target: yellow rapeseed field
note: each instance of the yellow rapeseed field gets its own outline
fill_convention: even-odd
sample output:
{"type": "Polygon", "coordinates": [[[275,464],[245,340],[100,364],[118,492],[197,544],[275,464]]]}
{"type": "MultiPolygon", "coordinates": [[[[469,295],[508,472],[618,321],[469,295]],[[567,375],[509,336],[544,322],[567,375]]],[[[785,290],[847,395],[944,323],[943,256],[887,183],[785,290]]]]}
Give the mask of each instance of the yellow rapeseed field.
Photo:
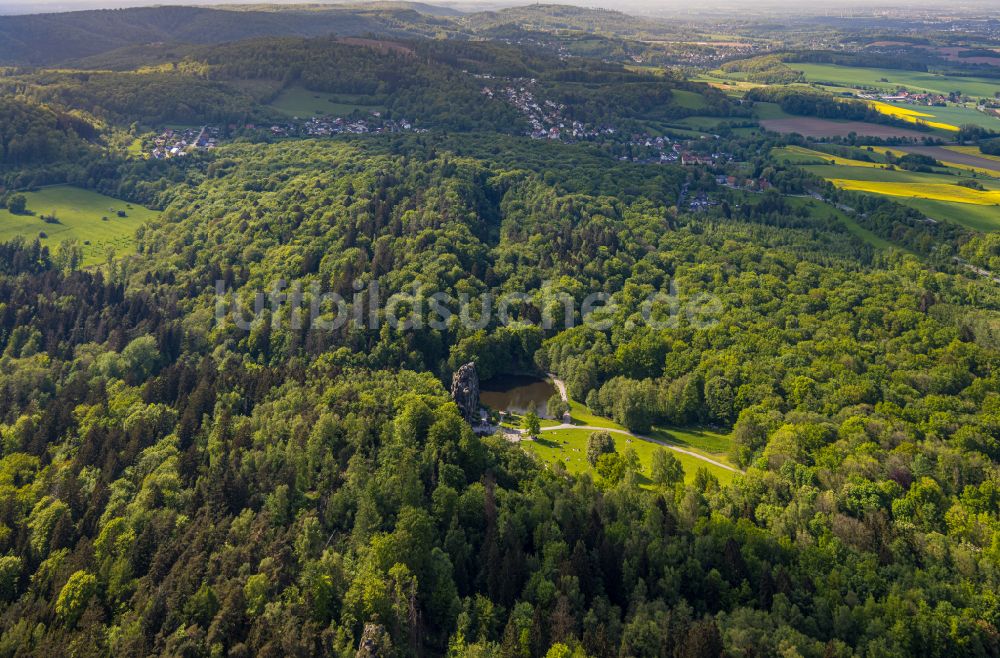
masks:
{"type": "Polygon", "coordinates": [[[926,117],[933,118],[934,115],[907,108],[902,108],[878,101],[874,101],[873,104],[878,111],[888,115],[902,117],[926,117]]]}
{"type": "Polygon", "coordinates": [[[889,104],[877,101],[874,101],[870,104],[880,113],[897,118],[906,122],[948,131],[957,132],[959,128],[951,124],[926,120],[926,116],[933,119],[934,115],[921,112],[920,111],[897,107],[889,104]]]}
{"type": "Polygon", "coordinates": [[[845,166],[884,169],[886,165],[879,163],[869,162],[841,157],[808,148],[793,145],[775,149],[775,155],[779,157],[781,153],[798,155],[812,157],[822,160],[824,164],[833,164],[845,166]]]}
{"type": "Polygon", "coordinates": [[[831,183],[842,189],[866,192],[891,196],[924,199],[981,205],[1000,205],[1000,190],[980,191],[956,185],[943,183],[882,182],[878,181],[864,181],[841,179],[830,179],[831,183]]]}

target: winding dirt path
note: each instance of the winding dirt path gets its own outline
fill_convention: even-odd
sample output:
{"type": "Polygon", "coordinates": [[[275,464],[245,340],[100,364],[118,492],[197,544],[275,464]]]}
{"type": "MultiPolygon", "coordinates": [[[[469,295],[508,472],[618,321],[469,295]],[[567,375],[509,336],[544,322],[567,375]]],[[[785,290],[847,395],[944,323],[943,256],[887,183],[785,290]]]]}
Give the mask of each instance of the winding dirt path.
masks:
{"type": "Polygon", "coordinates": [[[558,378],[552,373],[547,373],[547,376],[553,383],[560,395],[562,400],[568,404],[569,402],[567,391],[564,381],[558,378]]]}
{"type": "MultiPolygon", "coordinates": [[[[570,403],[564,381],[558,378],[552,373],[547,373],[547,375],[551,380],[559,393],[563,402],[569,405],[570,403]]],[[[564,424],[567,424],[571,422],[571,411],[565,411],[562,417],[564,424]]]]}

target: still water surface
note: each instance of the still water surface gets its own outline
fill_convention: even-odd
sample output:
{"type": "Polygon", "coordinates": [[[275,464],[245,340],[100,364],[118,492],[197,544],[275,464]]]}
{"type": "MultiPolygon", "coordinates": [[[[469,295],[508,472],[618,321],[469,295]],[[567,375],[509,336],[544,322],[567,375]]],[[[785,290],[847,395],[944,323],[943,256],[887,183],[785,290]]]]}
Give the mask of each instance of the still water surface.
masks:
{"type": "Polygon", "coordinates": [[[496,411],[508,411],[520,414],[526,413],[533,404],[537,414],[543,418],[547,418],[546,405],[549,398],[557,392],[553,384],[546,380],[531,376],[521,375],[503,375],[481,383],[480,397],[481,403],[496,411]]]}

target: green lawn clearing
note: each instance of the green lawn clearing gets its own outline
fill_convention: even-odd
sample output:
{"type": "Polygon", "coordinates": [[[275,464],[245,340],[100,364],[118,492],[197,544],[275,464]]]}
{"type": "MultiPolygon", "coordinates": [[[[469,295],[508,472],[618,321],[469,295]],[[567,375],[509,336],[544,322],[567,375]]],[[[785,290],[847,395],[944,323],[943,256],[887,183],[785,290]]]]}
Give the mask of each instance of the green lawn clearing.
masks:
{"type": "MultiPolygon", "coordinates": [[[[524,448],[547,463],[560,463],[571,473],[578,474],[590,471],[595,478],[599,477],[586,459],[586,447],[591,431],[574,429],[543,431],[536,441],[525,441],[521,443],[524,448]]],[[[651,442],[633,439],[621,434],[613,434],[617,453],[622,453],[628,448],[634,449],[639,457],[643,479],[643,484],[648,486],[653,453],[660,450],[669,450],[651,442]]],[[[688,455],[674,451],[669,452],[678,459],[684,469],[686,482],[692,482],[699,468],[705,468],[723,484],[731,483],[734,473],[688,455]]],[[[671,430],[672,435],[678,430],[671,430]]]]}
{"type": "Polygon", "coordinates": [[[119,255],[130,252],[133,248],[136,229],[145,222],[157,217],[159,212],[112,198],[95,192],[67,185],[58,185],[24,193],[27,200],[27,210],[35,214],[15,215],[6,210],[0,210],[0,240],[9,240],[19,235],[29,240],[40,237],[42,244],[54,250],[64,240],[77,240],[83,249],[84,265],[89,266],[105,262],[108,250],[112,249],[119,255]],[[44,215],[57,217],[58,223],[47,223],[40,218],[44,215]],[[118,217],[118,211],[125,212],[125,217],[118,217]]]}

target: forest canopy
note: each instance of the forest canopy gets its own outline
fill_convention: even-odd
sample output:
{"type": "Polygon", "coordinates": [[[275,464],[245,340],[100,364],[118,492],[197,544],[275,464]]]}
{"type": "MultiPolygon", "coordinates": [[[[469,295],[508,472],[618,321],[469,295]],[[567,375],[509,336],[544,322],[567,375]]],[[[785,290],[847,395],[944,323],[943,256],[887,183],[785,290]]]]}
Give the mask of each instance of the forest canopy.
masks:
{"type": "Polygon", "coordinates": [[[926,215],[928,206],[842,188],[822,168],[848,167],[869,176],[940,176],[953,194],[991,193],[983,171],[945,169],[941,156],[893,152],[854,138],[821,142],[762,130],[754,102],[806,117],[875,120],[868,104],[796,86],[799,72],[761,40],[726,48],[766,49],[764,58],[711,63],[770,87],[732,90],[651,65],[630,44],[668,41],[684,29],[608,11],[536,6],[458,17],[413,5],[272,11],[166,8],[0,19],[0,35],[51,29],[61,48],[2,43],[40,62],[74,57],[75,67],[0,70],[0,525],[0,656],[271,656],[553,658],[718,658],[722,656],[996,656],[1000,652],[1000,244],[994,233],[926,215]],[[477,409],[472,391],[514,377],[550,378],[530,410],[477,409]],[[389,321],[441,298],[470,300],[472,316],[409,324],[389,321]],[[620,57],[580,57],[561,50],[588,40],[601,53],[613,41],[620,57]],[[329,11],[351,17],[355,38],[329,34],[329,11]],[[83,248],[110,234],[107,254],[84,265],[83,248]],[[189,38],[143,48],[173,26],[189,38]],[[511,301],[504,314],[483,312],[499,297],[511,301]],[[452,381],[458,370],[476,372],[477,385],[452,381]],[[301,118],[297,103],[322,109],[301,118]],[[86,44],[104,34],[109,50],[86,44]],[[603,301],[588,317],[586,299],[603,301]]]}
{"type": "Polygon", "coordinates": [[[444,152],[417,159],[356,144],[308,141],[221,149],[205,180],[174,185],[162,220],[143,229],[137,258],[107,273],[62,270],[53,256],[29,243],[8,245],[1,290],[21,308],[3,318],[3,523],[4,651],[17,646],[42,654],[66,646],[114,653],[353,654],[365,625],[377,620],[394,650],[542,655],[559,643],[595,656],[658,654],[715,655],[720,647],[771,652],[790,642],[805,654],[866,650],[904,655],[921,648],[986,655],[996,650],[990,593],[997,570],[998,353],[933,311],[940,304],[961,304],[976,284],[944,272],[928,276],[913,258],[894,256],[858,265],[859,244],[834,225],[779,228],[748,218],[671,219],[653,204],[563,191],[534,174],[444,152]],[[301,333],[273,316],[246,334],[210,323],[213,281],[250,291],[276,277],[334,286],[358,277],[378,279],[389,290],[415,278],[443,290],[535,289],[546,278],[571,291],[595,286],[625,299],[672,276],[684,291],[716,294],[725,309],[713,327],[623,331],[625,315],[609,329],[521,330],[301,333]],[[439,380],[470,359],[487,375],[537,366],[564,377],[573,398],[637,431],[654,424],[732,423],[734,460],[747,471],[725,488],[705,472],[693,483],[640,488],[634,476],[609,482],[543,469],[514,444],[472,436],[439,380]]]}

